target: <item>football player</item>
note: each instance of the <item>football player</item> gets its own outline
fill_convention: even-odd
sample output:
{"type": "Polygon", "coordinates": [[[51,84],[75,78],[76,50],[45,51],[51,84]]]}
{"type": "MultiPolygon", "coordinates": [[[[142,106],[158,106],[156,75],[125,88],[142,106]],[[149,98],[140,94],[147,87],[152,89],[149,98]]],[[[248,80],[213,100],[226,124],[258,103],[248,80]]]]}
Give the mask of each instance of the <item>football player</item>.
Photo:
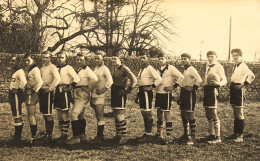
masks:
{"type": "Polygon", "coordinates": [[[75,88],[80,79],[75,71],[72,66],[68,65],[66,61],[67,61],[67,57],[66,52],[62,51],[57,53],[58,65],[57,67],[60,75],[61,79],[59,83],[56,88],[54,100],[54,106],[57,111],[59,122],[59,127],[61,132],[61,136],[55,140],[58,142],[63,142],[67,140],[68,132],[70,123],[69,114],[69,110],[72,99],[71,92],[73,88],[75,88]]]}
{"type": "Polygon", "coordinates": [[[52,115],[52,112],[54,100],[54,92],[56,88],[56,87],[60,81],[60,76],[57,67],[53,64],[51,62],[51,53],[48,51],[44,51],[41,56],[43,67],[39,70],[41,70],[41,74],[43,82],[43,84],[40,90],[39,91],[39,100],[40,110],[43,115],[45,122],[45,126],[46,134],[43,139],[48,143],[52,141],[52,135],[54,123],[52,115]]]}
{"type": "Polygon", "coordinates": [[[152,112],[153,88],[155,88],[161,83],[162,79],[158,72],[149,64],[149,61],[147,56],[145,53],[141,53],[139,57],[140,61],[141,59],[142,67],[139,72],[138,75],[138,80],[139,90],[138,94],[139,100],[139,104],[144,121],[145,132],[140,139],[148,140],[152,139],[152,133],[153,121],[152,112]]]}
{"type": "Polygon", "coordinates": [[[184,71],[183,76],[184,74],[184,80],[181,82],[180,87],[181,85],[180,97],[178,103],[180,104],[182,123],[183,121],[184,135],[180,138],[186,141],[187,146],[188,145],[193,145],[195,141],[195,136],[196,128],[195,117],[194,113],[196,101],[196,90],[197,90],[200,85],[201,87],[202,80],[199,74],[195,68],[191,65],[191,55],[187,53],[183,53],[181,56],[181,63],[184,67],[184,71]]]}
{"type": "Polygon", "coordinates": [[[218,103],[218,101],[219,87],[223,86],[227,84],[227,80],[226,78],[224,69],[222,65],[217,62],[217,55],[215,51],[208,51],[207,54],[207,60],[208,60],[205,74],[204,91],[203,105],[205,109],[206,113],[206,116],[208,120],[209,130],[209,134],[208,143],[212,144],[221,143],[220,132],[220,120],[217,113],[218,103]],[[212,79],[207,78],[212,76],[212,79]]]}
{"type": "Polygon", "coordinates": [[[12,141],[17,142],[21,141],[21,137],[23,126],[23,122],[21,114],[22,112],[23,94],[23,90],[27,82],[24,70],[20,67],[19,66],[19,57],[15,56],[13,56],[12,55],[10,64],[12,68],[12,77],[10,85],[9,94],[9,101],[11,108],[12,113],[14,118],[14,123],[15,131],[12,141]]]}
{"type": "Polygon", "coordinates": [[[109,89],[113,83],[113,80],[110,72],[107,66],[104,65],[104,59],[102,54],[101,53],[97,53],[99,54],[95,55],[95,61],[97,66],[94,71],[98,78],[98,81],[92,91],[91,100],[91,106],[95,111],[97,122],[98,129],[97,130],[97,136],[95,137],[94,142],[98,144],[102,144],[104,140],[104,136],[103,136],[105,120],[104,119],[104,107],[107,94],[109,89]]]}
{"type": "Polygon", "coordinates": [[[183,81],[184,77],[181,72],[172,65],[168,64],[167,61],[167,55],[162,52],[158,54],[160,69],[159,68],[158,72],[162,78],[162,82],[160,83],[156,89],[156,93],[155,108],[157,108],[157,132],[156,136],[158,137],[162,137],[163,124],[163,120],[165,117],[166,124],[165,122],[166,128],[166,138],[165,143],[171,142],[171,138],[172,126],[173,128],[172,123],[170,115],[172,96],[172,90],[173,90],[179,86],[182,81],[183,81]]]}
{"type": "Polygon", "coordinates": [[[30,54],[25,54],[24,56],[26,68],[25,72],[27,73],[27,83],[25,89],[25,101],[27,109],[29,122],[31,131],[31,143],[34,143],[36,140],[37,130],[36,113],[35,115],[36,109],[36,105],[38,101],[38,92],[41,87],[43,83],[43,81],[41,77],[41,74],[40,70],[33,59],[32,58],[30,54]]]}
{"type": "Polygon", "coordinates": [[[246,64],[242,62],[242,53],[241,49],[232,49],[231,53],[235,64],[231,78],[230,91],[230,103],[233,109],[234,119],[234,133],[233,135],[234,141],[238,142],[242,142],[243,141],[244,123],[244,111],[243,113],[245,94],[245,87],[250,84],[252,83],[252,82],[255,78],[254,73],[250,70],[246,64]]]}
{"type": "Polygon", "coordinates": [[[73,92],[74,96],[74,104],[71,113],[71,121],[73,136],[70,140],[67,141],[67,144],[75,144],[86,141],[86,137],[85,133],[86,127],[86,121],[84,117],[85,111],[86,106],[90,99],[90,92],[93,88],[93,86],[98,80],[97,76],[96,75],[86,64],[86,60],[85,56],[81,53],[78,53],[76,59],[78,67],[77,72],[80,79],[80,80],[77,84],[73,92]]]}
{"type": "Polygon", "coordinates": [[[121,144],[125,143],[127,141],[126,134],[127,127],[125,117],[126,104],[127,94],[129,94],[130,93],[137,82],[137,80],[135,76],[128,67],[122,64],[120,58],[117,56],[113,56],[112,59],[113,70],[112,73],[113,80],[113,84],[111,88],[111,106],[113,110],[113,116],[115,120],[116,132],[115,142],[116,141],[117,141],[121,144]],[[130,82],[130,83],[127,88],[126,88],[128,80],[129,78],[130,82]]]}

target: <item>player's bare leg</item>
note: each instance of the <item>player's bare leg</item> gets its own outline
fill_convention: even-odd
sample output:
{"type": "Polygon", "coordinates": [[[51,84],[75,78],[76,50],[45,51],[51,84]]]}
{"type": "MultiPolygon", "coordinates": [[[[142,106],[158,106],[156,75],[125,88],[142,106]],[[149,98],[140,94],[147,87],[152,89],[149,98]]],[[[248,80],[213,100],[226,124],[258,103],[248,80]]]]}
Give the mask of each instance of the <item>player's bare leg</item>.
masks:
{"type": "Polygon", "coordinates": [[[206,110],[208,110],[210,118],[209,119],[213,120],[214,124],[215,134],[215,139],[211,140],[210,140],[207,142],[213,144],[220,143],[221,143],[220,132],[220,121],[217,114],[217,109],[215,108],[209,108],[206,110]]]}
{"type": "Polygon", "coordinates": [[[37,130],[36,115],[35,117],[36,107],[35,105],[27,105],[26,108],[27,106],[28,118],[29,122],[31,131],[31,142],[34,142],[36,140],[37,130]]]}

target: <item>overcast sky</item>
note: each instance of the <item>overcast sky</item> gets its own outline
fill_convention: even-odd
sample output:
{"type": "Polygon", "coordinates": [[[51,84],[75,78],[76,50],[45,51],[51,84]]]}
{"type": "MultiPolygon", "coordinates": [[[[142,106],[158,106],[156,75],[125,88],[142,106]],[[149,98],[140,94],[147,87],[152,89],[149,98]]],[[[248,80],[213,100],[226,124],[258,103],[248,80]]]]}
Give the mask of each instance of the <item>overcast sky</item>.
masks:
{"type": "Polygon", "coordinates": [[[215,50],[218,54],[219,59],[227,59],[229,36],[229,28],[230,16],[232,16],[232,37],[231,48],[241,48],[244,53],[243,60],[254,60],[255,51],[260,48],[260,0],[186,0],[165,0],[162,5],[167,11],[171,15],[175,18],[178,29],[179,36],[175,38],[175,42],[169,44],[169,49],[178,55],[184,52],[189,52],[194,58],[198,58],[202,47],[202,58],[206,60],[206,52],[210,50],[215,50]]]}

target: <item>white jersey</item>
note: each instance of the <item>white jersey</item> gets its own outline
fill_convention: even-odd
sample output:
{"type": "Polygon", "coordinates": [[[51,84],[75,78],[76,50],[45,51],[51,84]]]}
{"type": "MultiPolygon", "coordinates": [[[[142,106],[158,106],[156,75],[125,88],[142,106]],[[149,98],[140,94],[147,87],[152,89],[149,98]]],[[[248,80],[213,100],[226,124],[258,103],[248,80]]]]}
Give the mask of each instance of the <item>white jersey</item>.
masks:
{"type": "Polygon", "coordinates": [[[71,84],[73,82],[77,83],[81,80],[80,79],[75,71],[72,66],[68,65],[63,65],[65,66],[58,67],[58,69],[61,79],[59,83],[60,84],[71,84]]]}
{"type": "Polygon", "coordinates": [[[60,81],[61,78],[60,77],[57,67],[51,63],[47,64],[49,65],[43,65],[43,67],[41,69],[41,74],[43,82],[43,84],[41,88],[48,88],[52,91],[54,90],[60,81]]]}
{"type": "Polygon", "coordinates": [[[255,75],[254,74],[248,67],[245,63],[239,63],[234,67],[232,76],[231,77],[231,82],[234,83],[239,83],[243,84],[245,81],[249,84],[255,79],[255,75]]]}
{"type": "Polygon", "coordinates": [[[78,70],[78,75],[80,79],[80,80],[77,85],[78,86],[86,86],[90,85],[94,82],[98,81],[98,79],[95,73],[88,67],[84,67],[78,70]]]}
{"type": "Polygon", "coordinates": [[[164,87],[169,87],[174,85],[174,82],[178,83],[180,85],[181,83],[184,79],[184,77],[180,71],[175,67],[171,65],[168,65],[168,63],[165,67],[160,70],[158,70],[156,71],[160,74],[162,78],[162,82],[160,83],[156,89],[156,93],[169,93],[165,91],[164,92],[164,87]]]}
{"type": "Polygon", "coordinates": [[[43,81],[41,77],[40,69],[34,64],[35,65],[30,66],[28,72],[27,78],[27,82],[26,87],[28,88],[32,88],[34,91],[38,92],[41,87],[43,83],[43,81]]]}
{"type": "Polygon", "coordinates": [[[22,90],[25,86],[27,82],[24,70],[23,69],[19,69],[15,71],[12,75],[10,86],[10,89],[16,89],[21,88],[22,90]]]}

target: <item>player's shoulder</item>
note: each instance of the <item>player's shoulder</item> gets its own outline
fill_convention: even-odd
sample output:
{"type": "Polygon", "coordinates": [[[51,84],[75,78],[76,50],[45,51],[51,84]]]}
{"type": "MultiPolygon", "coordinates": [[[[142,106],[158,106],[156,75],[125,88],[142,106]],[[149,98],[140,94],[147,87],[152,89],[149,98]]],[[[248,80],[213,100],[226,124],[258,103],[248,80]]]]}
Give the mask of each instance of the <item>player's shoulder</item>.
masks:
{"type": "Polygon", "coordinates": [[[121,66],[121,70],[129,71],[131,69],[129,67],[123,64],[121,66]]]}
{"type": "Polygon", "coordinates": [[[168,64],[168,69],[177,69],[174,65],[168,64]]]}

